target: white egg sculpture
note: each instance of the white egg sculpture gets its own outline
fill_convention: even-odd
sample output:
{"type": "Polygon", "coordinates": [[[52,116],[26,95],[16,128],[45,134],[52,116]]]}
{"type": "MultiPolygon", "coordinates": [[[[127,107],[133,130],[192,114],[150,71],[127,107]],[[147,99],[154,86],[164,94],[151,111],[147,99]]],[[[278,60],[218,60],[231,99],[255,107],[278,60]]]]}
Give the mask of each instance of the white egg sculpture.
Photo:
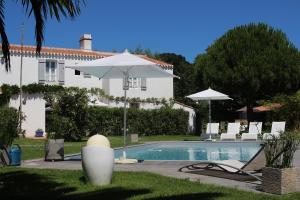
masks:
{"type": "Polygon", "coordinates": [[[108,139],[105,136],[97,134],[89,138],[87,142],[87,146],[96,146],[109,147],[110,149],[110,143],[108,139]]]}
{"type": "Polygon", "coordinates": [[[89,138],[87,142],[87,146],[83,147],[81,152],[82,156],[82,164],[83,170],[88,181],[93,184],[98,185],[106,185],[111,183],[112,176],[114,164],[114,150],[110,146],[110,142],[105,136],[97,134],[89,138]]]}

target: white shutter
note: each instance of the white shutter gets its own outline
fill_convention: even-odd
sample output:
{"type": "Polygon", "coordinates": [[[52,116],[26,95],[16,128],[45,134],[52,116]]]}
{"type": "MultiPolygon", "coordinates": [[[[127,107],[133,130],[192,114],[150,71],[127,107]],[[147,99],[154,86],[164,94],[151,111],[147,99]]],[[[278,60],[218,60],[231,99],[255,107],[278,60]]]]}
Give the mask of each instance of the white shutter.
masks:
{"type": "Polygon", "coordinates": [[[58,79],[59,85],[64,85],[65,83],[65,62],[64,60],[60,60],[58,63],[58,79]]]}
{"type": "Polygon", "coordinates": [[[38,83],[41,84],[45,84],[45,76],[46,60],[44,59],[39,59],[38,62],[38,83]]]}
{"type": "Polygon", "coordinates": [[[141,78],[141,89],[142,91],[146,91],[147,89],[147,82],[146,78],[141,78]]]}

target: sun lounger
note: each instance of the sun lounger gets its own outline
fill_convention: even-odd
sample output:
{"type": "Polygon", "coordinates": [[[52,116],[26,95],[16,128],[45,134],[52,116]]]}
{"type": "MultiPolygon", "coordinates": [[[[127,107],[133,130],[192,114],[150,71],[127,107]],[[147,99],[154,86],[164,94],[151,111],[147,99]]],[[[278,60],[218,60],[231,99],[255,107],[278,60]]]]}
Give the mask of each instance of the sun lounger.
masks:
{"type": "Polygon", "coordinates": [[[241,139],[242,140],[256,140],[258,139],[258,135],[261,134],[262,130],[262,122],[250,122],[249,125],[249,129],[248,133],[243,133],[241,139]]]}
{"type": "Polygon", "coordinates": [[[227,131],[226,133],[222,133],[220,137],[221,140],[236,140],[236,135],[239,133],[240,129],[240,123],[238,122],[236,123],[228,123],[227,131]]]}
{"type": "Polygon", "coordinates": [[[280,136],[280,133],[285,131],[285,126],[286,122],[284,121],[280,121],[282,122],[272,122],[271,133],[264,133],[263,138],[264,139],[271,139],[273,136],[278,137],[280,136]]]}
{"type": "Polygon", "coordinates": [[[201,170],[220,170],[227,173],[236,174],[245,174],[250,176],[256,179],[257,180],[261,181],[261,180],[258,176],[254,175],[264,167],[266,163],[263,149],[264,149],[263,145],[260,149],[248,162],[244,163],[240,161],[236,160],[226,160],[202,161],[198,163],[181,167],[178,171],[182,172],[186,172],[190,173],[195,172],[201,170]]]}

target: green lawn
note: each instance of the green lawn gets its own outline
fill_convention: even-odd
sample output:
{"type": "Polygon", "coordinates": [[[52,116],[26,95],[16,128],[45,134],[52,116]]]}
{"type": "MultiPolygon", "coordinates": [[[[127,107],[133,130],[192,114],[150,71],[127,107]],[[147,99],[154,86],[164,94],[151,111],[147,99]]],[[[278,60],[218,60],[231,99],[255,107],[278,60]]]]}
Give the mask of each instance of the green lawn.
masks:
{"type": "MultiPolygon", "coordinates": [[[[19,138],[14,140],[13,144],[18,144],[21,146],[22,150],[22,159],[24,160],[31,159],[40,158],[44,157],[44,152],[45,140],[37,139],[29,139],[19,138]]],[[[200,136],[194,136],[178,135],[172,136],[166,135],[164,136],[162,135],[158,136],[143,136],[139,138],[140,142],[138,143],[143,143],[149,141],[167,141],[176,140],[180,141],[187,140],[198,140],[200,136]]],[[[64,146],[65,154],[78,153],[81,151],[81,147],[86,145],[86,141],[81,141],[83,142],[65,142],[64,146]]],[[[108,138],[110,141],[112,147],[122,147],[123,145],[123,137],[121,136],[113,136],[108,138]]]]}
{"type": "Polygon", "coordinates": [[[196,199],[211,200],[264,200],[280,200],[278,199],[289,200],[300,199],[300,193],[281,196],[263,194],[259,194],[248,192],[217,186],[192,182],[185,180],[180,180],[161,176],[149,173],[135,172],[114,172],[113,180],[111,185],[103,187],[95,186],[85,183],[82,171],[64,170],[26,169],[11,167],[5,167],[0,170],[0,190],[1,198],[8,199],[36,199],[43,196],[43,199],[85,199],[89,200],[98,199],[145,199],[149,200],[160,199],[172,200],[183,199],[192,200],[196,199]]]}

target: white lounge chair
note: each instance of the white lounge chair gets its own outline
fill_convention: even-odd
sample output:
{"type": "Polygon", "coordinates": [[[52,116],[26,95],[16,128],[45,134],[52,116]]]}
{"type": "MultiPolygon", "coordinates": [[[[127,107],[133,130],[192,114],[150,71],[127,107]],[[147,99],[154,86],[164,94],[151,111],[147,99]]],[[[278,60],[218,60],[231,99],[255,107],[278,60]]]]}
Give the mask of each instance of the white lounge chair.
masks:
{"type": "Polygon", "coordinates": [[[261,171],[262,168],[265,167],[266,161],[264,153],[264,147],[262,146],[259,150],[249,161],[245,163],[237,160],[223,160],[201,161],[198,163],[185,166],[182,167],[177,171],[182,172],[193,173],[193,172],[197,174],[197,171],[202,170],[220,170],[227,173],[234,174],[245,174],[250,176],[260,181],[262,180],[254,173],[261,171]]]}
{"type": "Polygon", "coordinates": [[[214,135],[219,134],[219,123],[207,123],[206,129],[206,133],[204,133],[201,135],[202,139],[207,139],[211,136],[209,135],[214,135]]]}
{"type": "Polygon", "coordinates": [[[281,132],[284,132],[285,130],[285,126],[286,122],[284,121],[280,121],[282,122],[272,122],[271,133],[264,133],[263,138],[264,139],[269,139],[273,137],[271,136],[279,137],[281,132]]]}
{"type": "Polygon", "coordinates": [[[236,135],[239,133],[240,129],[240,123],[238,122],[234,123],[228,123],[227,130],[227,132],[226,133],[222,133],[220,139],[223,140],[236,140],[236,135]]]}
{"type": "Polygon", "coordinates": [[[262,130],[262,122],[250,122],[249,125],[249,129],[248,133],[243,133],[241,137],[241,140],[257,140],[258,138],[258,134],[261,134],[262,130]]]}

